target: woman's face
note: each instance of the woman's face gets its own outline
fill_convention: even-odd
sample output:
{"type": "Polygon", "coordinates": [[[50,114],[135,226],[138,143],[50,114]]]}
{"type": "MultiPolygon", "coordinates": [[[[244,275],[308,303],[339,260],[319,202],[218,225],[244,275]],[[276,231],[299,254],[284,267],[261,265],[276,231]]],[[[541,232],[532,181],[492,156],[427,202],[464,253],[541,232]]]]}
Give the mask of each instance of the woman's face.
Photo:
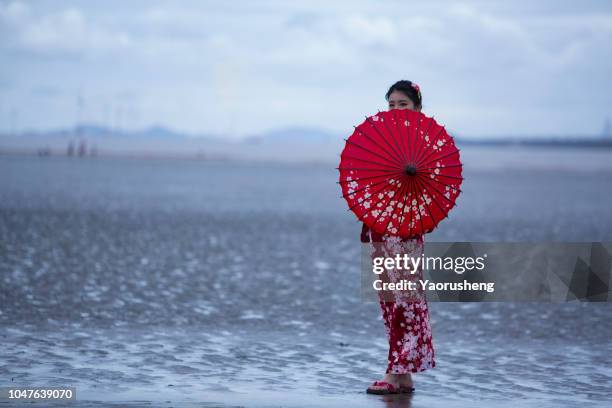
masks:
{"type": "Polygon", "coordinates": [[[420,111],[420,108],[416,109],[414,103],[407,95],[400,91],[394,90],[389,96],[388,104],[389,110],[394,109],[404,109],[415,110],[420,111]]]}

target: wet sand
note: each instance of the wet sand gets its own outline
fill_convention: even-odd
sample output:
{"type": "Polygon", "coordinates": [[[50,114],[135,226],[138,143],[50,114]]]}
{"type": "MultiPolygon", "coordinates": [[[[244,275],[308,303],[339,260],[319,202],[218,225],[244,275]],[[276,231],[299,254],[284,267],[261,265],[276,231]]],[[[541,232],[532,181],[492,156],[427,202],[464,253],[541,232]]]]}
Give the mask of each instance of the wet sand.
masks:
{"type": "MultiPolygon", "coordinates": [[[[381,376],[386,360],[385,334],[377,303],[364,303],[360,297],[358,226],[340,200],[333,169],[322,166],[239,165],[119,160],[83,160],[0,157],[0,203],[0,355],[0,386],[77,386],[77,402],[69,406],[154,406],[173,407],[254,406],[452,407],[475,406],[609,406],[612,389],[612,308],[609,304],[467,303],[429,303],[437,367],[414,376],[417,392],[412,396],[366,396],[365,387],[381,376]]],[[[434,240],[529,240],[588,241],[612,240],[612,215],[608,210],[611,169],[599,168],[578,172],[555,169],[554,162],[544,170],[467,168],[464,193],[454,214],[429,239],[434,240]]]]}
{"type": "MultiPolygon", "coordinates": [[[[363,391],[369,380],[379,376],[387,352],[372,309],[364,308],[364,312],[350,319],[366,319],[364,326],[354,323],[343,324],[343,313],[330,313],[328,324],[307,324],[295,321],[293,327],[280,327],[273,332],[258,328],[268,316],[247,319],[232,330],[214,330],[195,327],[163,327],[67,328],[51,330],[32,328],[4,329],[3,344],[11,344],[2,353],[4,384],[44,384],[52,386],[76,385],[79,406],[103,406],[112,401],[138,406],[138,401],[152,401],[158,406],[271,406],[384,406],[387,399],[405,401],[406,397],[367,396],[363,391]]],[[[509,304],[436,304],[431,305],[437,360],[437,368],[414,376],[417,390],[410,399],[418,406],[464,406],[468,403],[483,406],[565,406],[572,405],[607,406],[612,378],[612,365],[609,324],[596,331],[585,330],[609,319],[611,309],[606,305],[564,305],[553,308],[549,305],[534,304],[527,308],[509,304]],[[558,323],[579,313],[585,313],[585,320],[560,327],[558,323]]]]}

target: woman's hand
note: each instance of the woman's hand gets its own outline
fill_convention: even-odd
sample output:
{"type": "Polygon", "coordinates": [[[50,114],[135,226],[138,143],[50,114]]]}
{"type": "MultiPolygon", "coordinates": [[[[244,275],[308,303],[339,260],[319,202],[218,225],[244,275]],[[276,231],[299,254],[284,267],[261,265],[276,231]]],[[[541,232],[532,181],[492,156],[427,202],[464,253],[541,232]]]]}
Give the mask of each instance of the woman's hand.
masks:
{"type": "Polygon", "coordinates": [[[361,236],[361,241],[362,243],[366,243],[370,242],[369,233],[369,227],[364,223],[363,222],[361,236]]]}

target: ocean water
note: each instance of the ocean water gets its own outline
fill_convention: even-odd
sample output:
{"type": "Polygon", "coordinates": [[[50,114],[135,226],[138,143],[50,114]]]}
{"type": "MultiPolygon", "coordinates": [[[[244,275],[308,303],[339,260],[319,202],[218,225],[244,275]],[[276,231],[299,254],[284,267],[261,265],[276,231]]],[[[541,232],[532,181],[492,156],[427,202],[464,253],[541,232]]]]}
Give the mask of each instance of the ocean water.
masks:
{"type": "MultiPolygon", "coordinates": [[[[340,196],[335,163],[299,164],[91,158],[0,156],[0,337],[0,386],[77,386],[77,406],[344,406],[490,406],[564,406],[573,405],[608,406],[612,392],[612,307],[608,304],[429,303],[437,367],[414,376],[417,391],[413,396],[385,398],[364,394],[365,388],[382,375],[386,360],[385,333],[377,304],[360,300],[359,224],[340,196]]],[[[466,147],[462,152],[465,181],[457,206],[427,241],[612,241],[612,151],[466,147]]]]}

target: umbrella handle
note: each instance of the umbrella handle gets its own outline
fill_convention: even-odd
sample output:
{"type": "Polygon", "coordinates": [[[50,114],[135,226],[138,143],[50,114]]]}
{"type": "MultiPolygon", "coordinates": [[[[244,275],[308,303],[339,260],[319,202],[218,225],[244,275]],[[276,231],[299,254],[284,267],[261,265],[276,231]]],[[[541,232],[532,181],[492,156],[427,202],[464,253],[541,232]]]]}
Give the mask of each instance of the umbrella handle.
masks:
{"type": "Polygon", "coordinates": [[[362,226],[361,237],[361,241],[362,243],[366,243],[370,242],[369,233],[369,228],[364,222],[362,226]]]}

